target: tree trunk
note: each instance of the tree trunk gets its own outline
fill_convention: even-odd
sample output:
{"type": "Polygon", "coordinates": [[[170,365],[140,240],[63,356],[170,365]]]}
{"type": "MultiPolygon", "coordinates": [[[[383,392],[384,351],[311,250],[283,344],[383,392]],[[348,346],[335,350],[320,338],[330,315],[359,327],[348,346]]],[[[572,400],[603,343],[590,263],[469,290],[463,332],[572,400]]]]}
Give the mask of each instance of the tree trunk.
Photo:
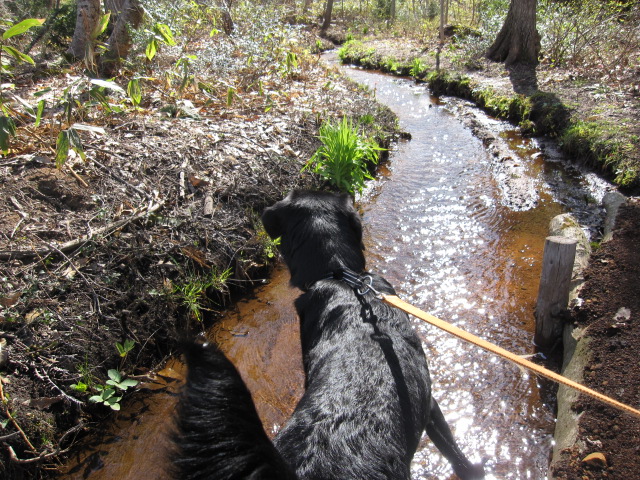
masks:
{"type": "Polygon", "coordinates": [[[511,0],[510,7],[504,24],[496,39],[487,52],[487,58],[497,62],[504,62],[507,66],[516,64],[537,66],[541,38],[536,29],[536,0],[511,0]]]}
{"type": "Polygon", "coordinates": [[[325,10],[323,16],[323,23],[321,29],[322,32],[324,32],[329,28],[331,21],[332,12],[334,1],[335,0],[327,0],[325,10]]]}
{"type": "Polygon", "coordinates": [[[110,22],[114,22],[117,20],[117,16],[123,11],[124,3],[125,5],[125,0],[104,0],[104,8],[105,12],[111,12],[110,22]]]}
{"type": "Polygon", "coordinates": [[[101,67],[104,74],[112,76],[121,59],[126,58],[132,45],[131,36],[129,30],[138,28],[143,18],[143,10],[140,4],[139,0],[113,0],[109,2],[111,8],[119,9],[112,11],[112,19],[115,14],[115,22],[111,34],[107,43],[107,50],[103,55],[101,67]]]}
{"type": "Polygon", "coordinates": [[[223,30],[226,35],[231,35],[235,27],[231,14],[232,0],[223,0],[220,7],[221,9],[221,17],[223,26],[223,30]]]}
{"type": "Polygon", "coordinates": [[[101,14],[100,7],[100,0],[77,0],[77,13],[76,22],[73,39],[66,53],[74,59],[87,59],[93,62],[93,47],[91,39],[91,35],[99,23],[101,14]]]}

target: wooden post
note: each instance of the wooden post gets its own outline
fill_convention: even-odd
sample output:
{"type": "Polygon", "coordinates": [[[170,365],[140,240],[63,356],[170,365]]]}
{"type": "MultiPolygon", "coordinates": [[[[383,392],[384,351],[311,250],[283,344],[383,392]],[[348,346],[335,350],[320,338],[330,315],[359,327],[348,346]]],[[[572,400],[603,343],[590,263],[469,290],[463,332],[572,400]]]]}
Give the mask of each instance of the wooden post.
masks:
{"type": "Polygon", "coordinates": [[[560,315],[567,310],[568,305],[570,286],[576,251],[577,240],[571,238],[556,236],[551,236],[546,238],[544,250],[542,271],[537,301],[535,309],[536,327],[534,342],[539,348],[549,348],[555,345],[561,338],[563,329],[563,322],[560,315]]]}

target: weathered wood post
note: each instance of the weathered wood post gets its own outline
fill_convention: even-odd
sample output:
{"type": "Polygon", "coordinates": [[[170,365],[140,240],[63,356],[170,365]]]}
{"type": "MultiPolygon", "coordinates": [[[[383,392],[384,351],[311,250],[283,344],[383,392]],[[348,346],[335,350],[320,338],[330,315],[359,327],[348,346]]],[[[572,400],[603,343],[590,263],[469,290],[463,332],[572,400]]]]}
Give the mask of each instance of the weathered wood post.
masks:
{"type": "Polygon", "coordinates": [[[535,311],[536,327],[534,342],[540,348],[551,348],[562,337],[563,327],[563,322],[560,316],[568,307],[569,294],[577,243],[575,239],[559,236],[548,236],[545,241],[542,271],[535,311]]]}

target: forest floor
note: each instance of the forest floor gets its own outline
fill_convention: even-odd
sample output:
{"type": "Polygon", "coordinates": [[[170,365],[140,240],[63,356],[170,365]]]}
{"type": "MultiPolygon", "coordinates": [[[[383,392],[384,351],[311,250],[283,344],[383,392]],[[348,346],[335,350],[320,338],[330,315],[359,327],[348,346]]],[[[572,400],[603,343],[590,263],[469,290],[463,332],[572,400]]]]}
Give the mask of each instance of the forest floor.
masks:
{"type": "MultiPolygon", "coordinates": [[[[106,382],[108,369],[116,369],[139,381],[175,352],[177,339],[210,325],[235,294],[249,288],[267,275],[274,251],[259,223],[260,212],[295,187],[318,187],[319,180],[300,170],[318,146],[317,133],[321,120],[348,115],[356,119],[376,118],[377,127],[370,132],[389,142],[397,133],[394,115],[377,104],[366,92],[324,67],[317,56],[307,56],[298,66],[264,74],[259,92],[219,90],[217,97],[205,89],[184,90],[178,100],[155,84],[138,109],[109,116],[100,111],[83,112],[83,121],[103,130],[80,131],[87,159],[72,155],[61,169],[55,166],[55,134],[51,124],[39,130],[21,130],[11,153],[0,160],[0,398],[5,400],[1,406],[0,471],[3,478],[46,478],[54,475],[59,461],[80,436],[98,428],[113,412],[107,406],[87,401],[106,382]],[[119,351],[128,339],[134,343],[130,352],[119,351]]],[[[593,323],[590,332],[598,346],[587,381],[602,392],[639,407],[640,345],[638,235],[640,206],[636,203],[622,211],[614,238],[597,251],[587,273],[583,307],[575,311],[575,322],[593,323]],[[631,317],[614,320],[621,307],[629,308],[631,317]]],[[[572,452],[571,461],[558,466],[558,478],[632,478],[640,469],[640,423],[584,400],[580,434],[586,447],[572,452]],[[583,464],[583,456],[594,451],[604,453],[607,466],[583,464]]],[[[572,81],[572,72],[539,71],[538,85],[565,96],[584,118],[607,118],[640,126],[637,90],[638,79],[606,89],[572,81]]],[[[34,76],[32,70],[14,79],[17,96],[24,97],[50,86],[50,97],[60,96],[71,79],[82,78],[79,65],[59,75],[34,76]]],[[[470,73],[481,82],[510,90],[509,75],[498,65],[488,64],[470,73]]],[[[398,39],[383,39],[375,45],[399,56],[424,51],[425,46],[398,39]]],[[[239,70],[228,75],[250,76],[251,71],[239,70]]]]}

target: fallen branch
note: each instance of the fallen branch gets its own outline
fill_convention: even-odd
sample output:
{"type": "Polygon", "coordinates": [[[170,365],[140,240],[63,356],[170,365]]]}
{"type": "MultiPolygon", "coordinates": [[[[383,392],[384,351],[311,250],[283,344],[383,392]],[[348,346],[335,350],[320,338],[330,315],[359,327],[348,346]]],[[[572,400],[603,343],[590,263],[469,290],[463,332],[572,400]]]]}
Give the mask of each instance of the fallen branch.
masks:
{"type": "Polygon", "coordinates": [[[107,234],[124,226],[130,223],[144,218],[157,211],[162,207],[164,202],[160,202],[155,204],[150,205],[145,211],[97,229],[88,234],[60,245],[55,248],[50,247],[28,250],[0,251],[0,260],[5,260],[20,259],[36,257],[44,257],[58,250],[62,252],[68,252],[76,249],[82,246],[96,237],[103,234],[107,234]]]}
{"type": "Polygon", "coordinates": [[[5,415],[11,422],[32,452],[36,453],[36,450],[25,433],[19,425],[9,410],[8,406],[5,404],[5,400],[4,391],[2,385],[2,378],[0,378],[0,402],[2,403],[5,415]]]}
{"type": "Polygon", "coordinates": [[[31,365],[34,370],[35,374],[41,381],[45,381],[51,385],[61,396],[64,399],[79,406],[83,406],[85,403],[69,395],[56,385],[46,373],[47,372],[40,373],[38,369],[33,364],[31,365]]]}

